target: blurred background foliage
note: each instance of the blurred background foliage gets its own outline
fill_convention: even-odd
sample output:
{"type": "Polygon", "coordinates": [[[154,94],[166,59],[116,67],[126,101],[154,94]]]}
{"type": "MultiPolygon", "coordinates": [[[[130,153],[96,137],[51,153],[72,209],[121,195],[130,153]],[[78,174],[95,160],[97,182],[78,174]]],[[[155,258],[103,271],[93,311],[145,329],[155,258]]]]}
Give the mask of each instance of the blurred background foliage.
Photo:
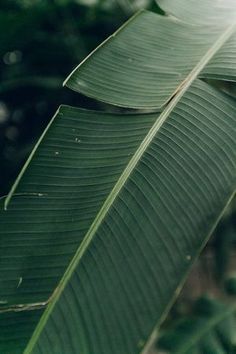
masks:
{"type": "MultiPolygon", "coordinates": [[[[63,81],[81,60],[134,13],[142,7],[157,12],[161,12],[154,0],[1,0],[0,5],[0,147],[0,196],[5,195],[8,191],[33,146],[60,104],[66,104],[88,108],[107,109],[106,105],[97,102],[62,87],[63,81]]],[[[211,240],[192,271],[180,296],[163,327],[163,331],[158,346],[161,352],[201,354],[236,353],[236,322],[232,318],[236,309],[230,305],[235,304],[236,284],[236,267],[235,254],[236,232],[236,204],[233,200],[211,240]],[[184,344],[189,339],[194,345],[188,349],[184,344]],[[203,333],[197,337],[195,333],[203,333]]],[[[229,83],[213,82],[217,87],[236,98],[236,87],[229,83]]]]}

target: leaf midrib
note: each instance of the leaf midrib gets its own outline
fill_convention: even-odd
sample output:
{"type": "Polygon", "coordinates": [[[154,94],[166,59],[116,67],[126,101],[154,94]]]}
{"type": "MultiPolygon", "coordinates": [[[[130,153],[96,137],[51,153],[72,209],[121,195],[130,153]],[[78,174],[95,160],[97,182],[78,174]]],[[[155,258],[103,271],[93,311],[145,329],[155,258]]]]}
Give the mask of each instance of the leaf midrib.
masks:
{"type": "Polygon", "coordinates": [[[131,159],[105,201],[85,236],[57,287],[52,294],[49,304],[41,318],[23,354],[27,354],[31,353],[49,317],[62,293],[74,272],[87,249],[94,237],[97,231],[117,197],[133,171],[155,136],[167,119],[182,97],[201,72],[206,65],[233,33],[236,27],[236,21],[230,26],[229,26],[210,48],[182,83],[178,86],[169,103],[158,117],[156,121],[148,133],[131,159]]]}

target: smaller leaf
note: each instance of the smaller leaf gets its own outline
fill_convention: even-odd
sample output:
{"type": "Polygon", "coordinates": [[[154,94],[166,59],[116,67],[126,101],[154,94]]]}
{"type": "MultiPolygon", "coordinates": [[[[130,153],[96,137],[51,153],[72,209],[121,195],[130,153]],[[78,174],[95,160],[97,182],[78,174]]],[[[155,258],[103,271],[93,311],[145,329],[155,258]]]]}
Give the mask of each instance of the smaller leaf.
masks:
{"type": "Polygon", "coordinates": [[[190,317],[183,318],[175,323],[172,328],[166,329],[161,336],[158,343],[158,348],[165,350],[172,354],[185,354],[196,353],[213,354],[225,354],[234,353],[231,351],[236,349],[236,334],[235,330],[236,326],[236,320],[235,316],[236,310],[236,306],[230,306],[209,298],[202,298],[195,305],[195,313],[190,317]]]}

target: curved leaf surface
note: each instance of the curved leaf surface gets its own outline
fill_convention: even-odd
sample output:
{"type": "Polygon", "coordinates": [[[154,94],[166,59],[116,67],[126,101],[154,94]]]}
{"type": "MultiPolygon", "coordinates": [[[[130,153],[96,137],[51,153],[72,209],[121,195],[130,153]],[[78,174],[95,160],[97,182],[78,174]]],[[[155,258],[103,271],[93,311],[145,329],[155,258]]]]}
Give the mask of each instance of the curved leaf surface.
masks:
{"type": "MultiPolygon", "coordinates": [[[[114,187],[103,204],[94,221],[92,214],[90,220],[81,231],[78,224],[83,221],[83,215],[89,215],[92,206],[89,201],[86,209],[79,201],[84,195],[89,198],[88,190],[79,190],[80,198],[69,188],[65,191],[62,183],[56,184],[61,180],[52,168],[51,181],[51,203],[43,215],[44,223],[34,223],[34,232],[29,233],[34,239],[34,249],[43,257],[39,263],[35,258],[34,268],[27,267],[26,278],[33,279],[39,290],[40,282],[43,290],[46,286],[47,273],[40,268],[54,262],[50,272],[55,272],[55,266],[59,258],[68,262],[71,236],[77,237],[77,245],[83,240],[67,270],[53,294],[49,297],[47,307],[25,353],[79,353],[135,353],[141,351],[157,320],[159,325],[163,314],[173,300],[173,293],[178,294],[179,285],[218,219],[228,201],[232,197],[236,181],[236,138],[235,125],[236,109],[233,101],[201,82],[196,82],[172,108],[172,112],[161,113],[166,115],[165,119],[152,136],[143,146],[144,150],[134,166],[129,163],[126,154],[125,171],[117,181],[113,181],[114,187]],[[76,197],[74,208],[67,204],[63,206],[69,211],[60,215],[57,202],[59,194],[73,202],[76,197]],[[46,232],[48,223],[52,223],[51,214],[54,218],[55,234],[46,232]],[[67,220],[72,230],[63,229],[67,220]],[[73,223],[69,223],[73,213],[73,223]]],[[[43,193],[41,197],[31,197],[37,208],[45,207],[45,201],[49,200],[48,181],[43,186],[43,173],[47,165],[47,153],[44,167],[35,161],[46,153],[42,145],[21,183],[18,190],[26,194],[26,185],[32,192],[43,193]],[[41,170],[41,182],[31,184],[34,167],[41,170]]],[[[13,198],[9,211],[4,212],[10,220],[9,232],[18,237],[19,223],[23,218],[22,202],[26,206],[32,199],[18,196],[13,198]],[[19,212],[19,221],[14,223],[19,212]]],[[[93,151],[92,160],[82,168],[87,178],[91,162],[98,163],[98,158],[93,159],[93,151]]],[[[73,164],[71,159],[65,160],[66,149],[61,149],[62,161],[73,164]]],[[[56,168],[55,145],[51,151],[49,143],[49,152],[53,153],[54,164],[56,168]]],[[[94,182],[97,188],[101,188],[99,175],[94,182]]],[[[63,108],[63,114],[68,114],[72,109],[63,108]]],[[[81,180],[78,170],[76,180],[81,180]]],[[[30,226],[24,222],[21,228],[30,226]]],[[[73,158],[74,169],[78,166],[73,158]]],[[[154,126],[163,118],[159,117],[154,126]]],[[[154,115],[146,115],[152,119],[154,115]]],[[[151,128],[146,136],[150,135],[151,128]]]]}
{"type": "Polygon", "coordinates": [[[142,155],[128,176],[123,174],[122,188],[117,191],[117,183],[109,196],[117,195],[115,199],[107,198],[101,212],[90,227],[86,236],[52,298],[39,324],[26,352],[63,353],[67,351],[71,353],[135,353],[141,351],[157,320],[159,324],[164,312],[168,307],[174,293],[178,292],[180,283],[203,244],[235,189],[236,177],[236,157],[235,104],[203,83],[196,83],[184,96],[147,145],[142,155]],[[47,341],[48,336],[52,338],[51,342],[47,341]]]}
{"type": "Polygon", "coordinates": [[[116,105],[132,108],[159,109],[165,105],[181,87],[187,81],[194,75],[196,71],[202,71],[205,67],[204,78],[210,71],[210,77],[215,76],[224,79],[226,75],[232,79],[236,77],[235,60],[235,45],[235,25],[233,21],[226,27],[210,26],[194,26],[163,16],[144,11],[137,14],[92,53],[74,70],[65,83],[70,88],[97,99],[116,105]],[[232,37],[232,41],[224,47],[225,43],[232,37]],[[220,54],[214,59],[219,50],[220,54]],[[210,61],[209,71],[207,65],[210,61]],[[224,57],[222,62],[222,50],[224,57]]]}
{"type": "Polygon", "coordinates": [[[0,283],[0,326],[9,332],[2,331],[4,335],[0,341],[0,352],[6,353],[6,346],[11,343],[12,353],[22,353],[22,342],[25,346],[41,313],[40,310],[46,307],[48,301],[92,222],[118,178],[158,116],[157,114],[111,114],[103,112],[97,112],[69,107],[61,107],[49,127],[42,141],[24,175],[19,186],[6,211],[1,210],[0,237],[2,251],[0,261],[1,266],[0,283]],[[33,322],[29,321],[30,314],[35,313],[33,322]],[[28,324],[24,322],[27,317],[28,324]],[[18,337],[14,336],[18,331],[18,337]]]}
{"type": "Polygon", "coordinates": [[[1,276],[0,299],[4,301],[0,305],[3,310],[11,306],[44,302],[49,298],[70,260],[105,200],[145,136],[158,116],[153,114],[139,115],[111,114],[103,112],[98,112],[62,106],[56,115],[40,147],[36,152],[32,161],[27,169],[15,195],[6,211],[1,212],[1,225],[0,229],[1,241],[5,251],[1,258],[1,276]]]}
{"type": "Polygon", "coordinates": [[[157,4],[165,11],[169,14],[171,14],[178,18],[187,23],[200,25],[211,24],[219,26],[224,26],[231,23],[235,21],[236,15],[236,9],[234,0],[206,0],[202,1],[190,0],[156,0],[157,4]]]}

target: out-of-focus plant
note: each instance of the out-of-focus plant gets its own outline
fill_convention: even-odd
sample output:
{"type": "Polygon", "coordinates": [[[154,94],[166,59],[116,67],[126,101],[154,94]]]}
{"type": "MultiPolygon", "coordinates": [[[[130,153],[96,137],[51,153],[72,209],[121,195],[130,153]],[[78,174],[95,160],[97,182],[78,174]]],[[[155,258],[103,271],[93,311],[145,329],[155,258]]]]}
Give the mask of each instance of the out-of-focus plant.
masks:
{"type": "Polygon", "coordinates": [[[177,320],[171,322],[171,325],[163,330],[158,341],[157,346],[159,353],[181,354],[233,354],[236,350],[236,305],[235,298],[233,303],[224,303],[223,299],[221,301],[210,297],[203,297],[198,299],[189,307],[189,311],[181,316],[181,313],[177,320]]]}

